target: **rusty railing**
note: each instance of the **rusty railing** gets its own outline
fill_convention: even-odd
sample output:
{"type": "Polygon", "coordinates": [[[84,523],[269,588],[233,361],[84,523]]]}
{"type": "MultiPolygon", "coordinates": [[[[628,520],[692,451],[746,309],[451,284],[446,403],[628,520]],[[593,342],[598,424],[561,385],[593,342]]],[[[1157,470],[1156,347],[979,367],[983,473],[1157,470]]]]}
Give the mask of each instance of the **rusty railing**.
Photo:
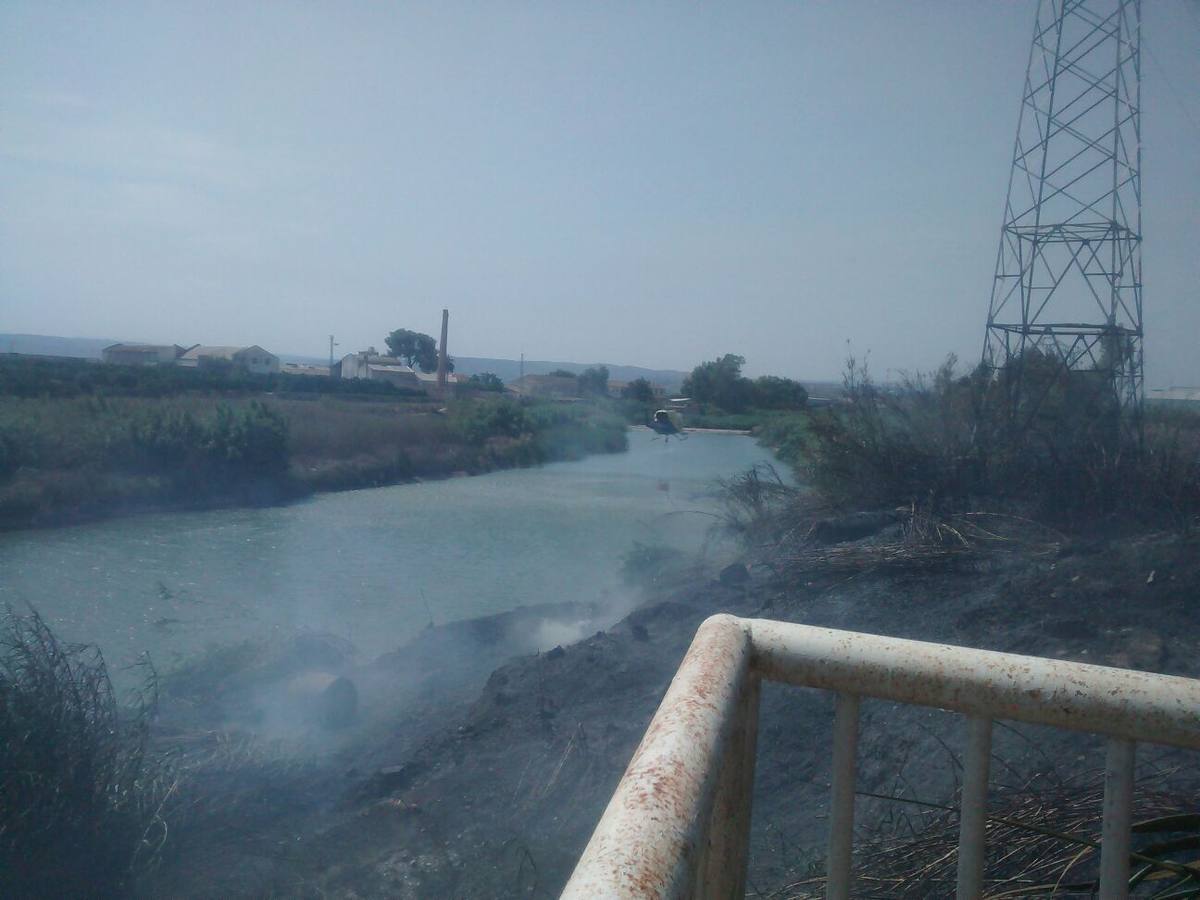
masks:
{"type": "Polygon", "coordinates": [[[1108,735],[1101,843],[1100,898],[1127,896],[1135,745],[1138,741],[1200,750],[1200,681],[1161,675],[719,614],[704,621],[563,893],[563,898],[742,897],[745,888],[761,679],[836,691],[830,828],[826,866],[828,898],[847,898],[850,890],[859,698],[865,696],[955,711],[967,715],[957,881],[959,899],[981,895],[992,722],[999,718],[1108,735]]]}

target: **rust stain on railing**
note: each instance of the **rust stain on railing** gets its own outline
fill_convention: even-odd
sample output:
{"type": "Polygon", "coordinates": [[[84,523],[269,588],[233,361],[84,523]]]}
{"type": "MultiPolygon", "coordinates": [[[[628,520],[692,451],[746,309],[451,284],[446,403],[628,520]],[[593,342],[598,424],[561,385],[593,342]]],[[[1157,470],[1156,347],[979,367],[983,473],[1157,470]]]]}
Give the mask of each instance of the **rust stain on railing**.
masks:
{"type": "Polygon", "coordinates": [[[1009,719],[1109,735],[1100,897],[1123,897],[1128,876],[1129,801],[1132,789],[1134,741],[1200,749],[1200,681],[1133,671],[718,614],[703,623],[562,895],[567,898],[730,897],[743,893],[748,848],[760,678],[838,692],[835,785],[827,892],[830,897],[848,897],[858,697],[865,696],[952,710],[971,717],[966,781],[971,785],[960,842],[958,897],[976,897],[982,875],[984,815],[992,719],[1009,719]]]}

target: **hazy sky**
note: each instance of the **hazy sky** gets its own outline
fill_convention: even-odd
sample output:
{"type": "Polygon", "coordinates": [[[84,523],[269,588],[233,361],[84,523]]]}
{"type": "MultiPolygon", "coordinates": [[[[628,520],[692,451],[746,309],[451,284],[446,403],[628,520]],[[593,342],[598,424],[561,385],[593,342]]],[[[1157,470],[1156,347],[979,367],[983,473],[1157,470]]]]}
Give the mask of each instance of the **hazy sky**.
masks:
{"type": "MultiPolygon", "coordinates": [[[[331,332],[344,352],[375,344],[396,326],[437,333],[442,306],[450,307],[452,354],[614,362],[683,369],[728,351],[747,356],[749,372],[819,378],[840,372],[848,338],[881,378],[892,368],[931,368],[950,350],[973,362],[980,351],[1034,8],[1034,2],[641,3],[21,2],[0,1],[0,331],[190,343],[258,343],[274,351],[323,355],[331,332]]],[[[1200,384],[1200,0],[1145,0],[1143,29],[1144,263],[1148,384],[1200,384]]]]}

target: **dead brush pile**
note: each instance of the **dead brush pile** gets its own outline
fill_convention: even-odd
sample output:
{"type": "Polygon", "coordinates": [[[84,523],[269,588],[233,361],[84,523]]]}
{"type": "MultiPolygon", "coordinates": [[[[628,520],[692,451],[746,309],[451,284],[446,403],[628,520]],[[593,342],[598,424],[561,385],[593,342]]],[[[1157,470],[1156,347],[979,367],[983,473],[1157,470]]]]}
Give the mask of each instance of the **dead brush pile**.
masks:
{"type": "MultiPolygon", "coordinates": [[[[997,790],[989,803],[984,898],[1095,897],[1097,889],[1104,773],[1092,771],[1064,779],[1057,773],[1041,774],[1023,784],[997,790]]],[[[956,804],[946,805],[867,794],[875,799],[891,801],[891,811],[870,834],[859,840],[854,862],[856,897],[889,898],[917,898],[953,896],[956,878],[959,817],[956,804]]],[[[1130,896],[1178,899],[1200,897],[1200,813],[1179,811],[1198,808],[1191,797],[1181,797],[1174,770],[1163,770],[1139,780],[1135,795],[1130,896]]],[[[770,896],[795,900],[824,896],[824,874],[815,874],[785,887],[770,896]]]]}
{"type": "Polygon", "coordinates": [[[981,511],[938,512],[932,503],[854,513],[840,512],[837,506],[817,493],[788,485],[771,466],[761,466],[721,483],[724,528],[740,536],[754,561],[769,568],[784,582],[810,581],[823,575],[846,577],[881,571],[918,572],[978,563],[993,554],[1015,552],[1031,556],[1054,554],[1066,539],[1059,531],[1022,516],[981,511]]]}

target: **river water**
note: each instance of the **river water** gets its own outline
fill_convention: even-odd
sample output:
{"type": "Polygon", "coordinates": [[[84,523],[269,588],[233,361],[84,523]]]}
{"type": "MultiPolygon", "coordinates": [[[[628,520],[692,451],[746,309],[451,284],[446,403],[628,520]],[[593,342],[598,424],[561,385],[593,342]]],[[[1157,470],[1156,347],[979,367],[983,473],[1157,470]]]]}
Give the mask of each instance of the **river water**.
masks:
{"type": "Polygon", "coordinates": [[[352,641],[364,659],[392,649],[433,621],[439,624],[541,602],[608,600],[618,609],[628,597],[620,578],[621,559],[634,543],[669,545],[693,553],[712,543],[713,481],[771,459],[750,437],[696,433],[685,442],[653,440],[649,430],[631,431],[629,452],[475,477],[320,495],[286,507],[155,514],[61,529],[0,534],[0,604],[33,605],[63,639],[97,644],[118,672],[147,651],[161,671],[208,646],[311,630],[333,633],[352,641]]]}

